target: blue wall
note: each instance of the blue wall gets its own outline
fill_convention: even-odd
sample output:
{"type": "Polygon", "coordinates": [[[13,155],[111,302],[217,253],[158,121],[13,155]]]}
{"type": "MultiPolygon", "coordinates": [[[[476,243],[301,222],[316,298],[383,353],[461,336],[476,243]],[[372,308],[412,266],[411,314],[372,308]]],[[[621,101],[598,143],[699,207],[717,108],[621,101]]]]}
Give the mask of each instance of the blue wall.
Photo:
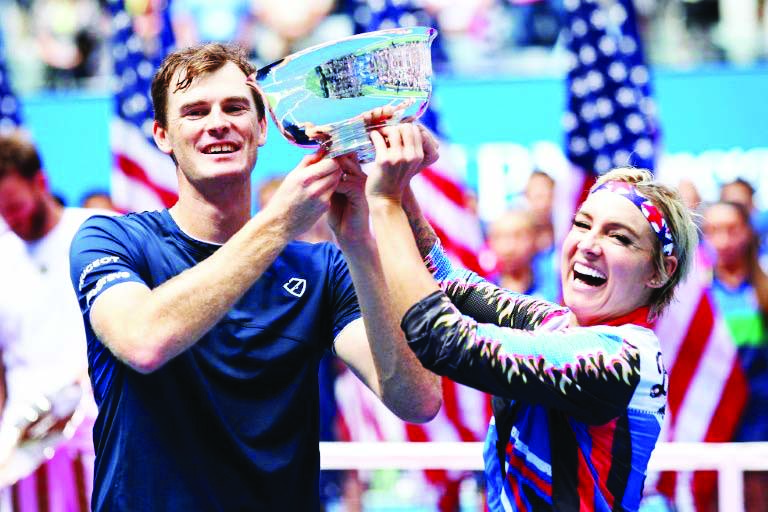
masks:
{"type": "MultiPolygon", "coordinates": [[[[768,147],[768,67],[744,69],[711,68],[687,72],[657,71],[654,76],[655,93],[660,111],[665,151],[698,153],[712,149],[768,147]]],[[[452,141],[465,145],[470,158],[468,173],[477,172],[473,158],[479,145],[490,142],[514,142],[527,146],[542,140],[559,142],[562,137],[560,120],[565,98],[563,81],[559,78],[522,79],[481,79],[442,77],[435,81],[435,100],[440,110],[447,135],[452,141]]],[[[92,188],[108,188],[110,161],[108,141],[108,126],[112,105],[108,95],[69,94],[48,94],[21,98],[29,129],[40,146],[53,189],[71,204],[77,203],[84,192],[92,188]]],[[[305,151],[291,146],[281,138],[274,126],[270,126],[267,146],[261,151],[255,180],[289,171],[305,151]]]]}

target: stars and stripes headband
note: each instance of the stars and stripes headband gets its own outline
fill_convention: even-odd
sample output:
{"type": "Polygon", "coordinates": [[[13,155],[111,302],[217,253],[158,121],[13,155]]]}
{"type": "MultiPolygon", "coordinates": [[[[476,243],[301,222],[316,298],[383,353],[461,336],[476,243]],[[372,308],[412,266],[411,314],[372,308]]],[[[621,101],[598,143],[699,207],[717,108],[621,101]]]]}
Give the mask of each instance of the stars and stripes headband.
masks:
{"type": "Polygon", "coordinates": [[[600,190],[604,190],[624,196],[635,204],[651,226],[661,245],[662,253],[667,256],[672,255],[675,246],[673,238],[662,212],[648,199],[639,192],[635,186],[628,182],[617,180],[611,180],[592,187],[590,191],[590,195],[600,190]]]}

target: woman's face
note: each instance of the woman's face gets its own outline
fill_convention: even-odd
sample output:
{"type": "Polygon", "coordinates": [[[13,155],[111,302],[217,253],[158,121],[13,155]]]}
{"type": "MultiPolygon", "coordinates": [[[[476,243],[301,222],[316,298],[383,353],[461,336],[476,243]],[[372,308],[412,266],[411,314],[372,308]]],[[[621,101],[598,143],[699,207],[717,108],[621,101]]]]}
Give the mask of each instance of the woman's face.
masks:
{"type": "Polygon", "coordinates": [[[564,242],[562,250],[562,279],[564,303],[572,310],[579,325],[591,325],[604,322],[619,317],[647,304],[654,287],[659,287],[658,276],[652,261],[654,248],[657,240],[650,225],[640,211],[629,199],[609,191],[602,190],[591,194],[583,204],[575,216],[573,225],[564,242]]]}

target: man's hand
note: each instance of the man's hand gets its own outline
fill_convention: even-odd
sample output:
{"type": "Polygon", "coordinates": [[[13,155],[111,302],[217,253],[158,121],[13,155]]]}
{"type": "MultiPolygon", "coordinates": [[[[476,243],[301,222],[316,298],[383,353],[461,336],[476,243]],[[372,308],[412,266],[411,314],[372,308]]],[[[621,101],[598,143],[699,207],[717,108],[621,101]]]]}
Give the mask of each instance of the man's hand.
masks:
{"type": "Polygon", "coordinates": [[[366,241],[371,238],[369,227],[368,208],[367,201],[365,197],[365,183],[367,178],[354,154],[347,154],[336,159],[342,170],[343,174],[334,194],[332,195],[328,220],[330,226],[342,247],[366,241]]]}
{"type": "Polygon", "coordinates": [[[334,160],[325,158],[325,153],[321,150],[303,158],[299,165],[287,175],[264,210],[275,216],[278,221],[284,223],[283,227],[292,239],[305,232],[329,209],[330,199],[339,182],[342,172],[338,163],[334,160]]]}

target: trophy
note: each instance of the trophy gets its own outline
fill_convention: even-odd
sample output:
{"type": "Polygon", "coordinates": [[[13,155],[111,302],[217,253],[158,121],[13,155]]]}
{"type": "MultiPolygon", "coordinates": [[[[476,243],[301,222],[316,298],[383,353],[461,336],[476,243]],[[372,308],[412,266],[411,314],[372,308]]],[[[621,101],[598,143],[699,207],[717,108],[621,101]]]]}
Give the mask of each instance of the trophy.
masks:
{"type": "Polygon", "coordinates": [[[324,146],[331,158],[355,152],[360,162],[371,162],[376,154],[368,134],[369,130],[386,125],[415,120],[424,112],[430,100],[432,71],[430,46],[438,31],[428,27],[411,27],[369,32],[312,47],[293,54],[260,69],[256,74],[256,83],[279,130],[287,140],[301,147],[324,146]]]}

